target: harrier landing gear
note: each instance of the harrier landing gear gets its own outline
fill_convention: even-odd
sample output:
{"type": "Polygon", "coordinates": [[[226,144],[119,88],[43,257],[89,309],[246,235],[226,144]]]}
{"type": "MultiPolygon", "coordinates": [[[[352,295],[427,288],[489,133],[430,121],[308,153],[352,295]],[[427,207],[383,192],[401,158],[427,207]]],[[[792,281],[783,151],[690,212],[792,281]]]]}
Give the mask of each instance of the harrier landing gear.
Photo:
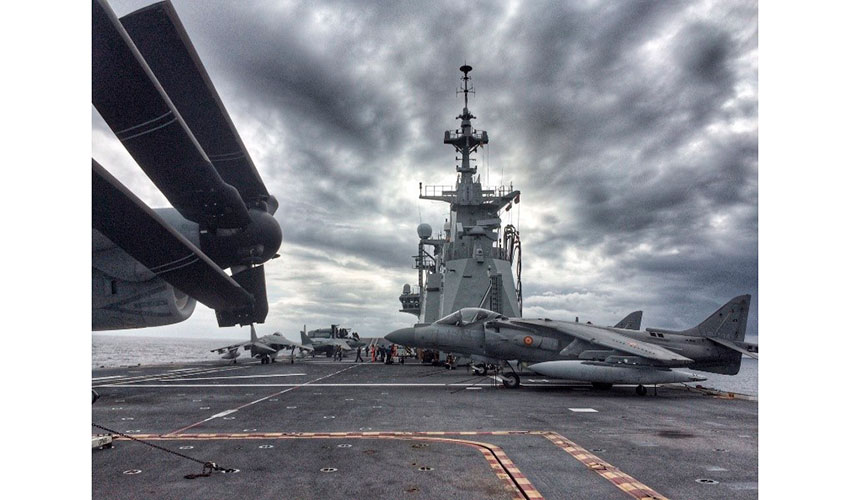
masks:
{"type": "Polygon", "coordinates": [[[488,373],[488,366],[485,362],[480,364],[474,365],[472,366],[473,374],[475,375],[486,376],[488,373]]]}
{"type": "Polygon", "coordinates": [[[647,393],[647,391],[646,387],[642,385],[638,385],[636,388],[636,393],[641,396],[645,396],[647,393]]]}
{"type": "Polygon", "coordinates": [[[454,355],[450,354],[446,355],[446,360],[444,364],[444,367],[449,370],[453,370],[457,367],[456,363],[456,359],[454,355]]]}
{"type": "MultiPolygon", "coordinates": [[[[502,373],[501,377],[504,387],[511,389],[517,389],[520,385],[520,378],[514,369],[510,362],[504,363],[510,369],[510,373],[502,373]]],[[[504,371],[504,367],[502,367],[502,371],[504,371]]]]}
{"type": "Polygon", "coordinates": [[[519,387],[520,383],[520,379],[517,373],[511,372],[512,373],[502,374],[502,382],[505,387],[510,389],[514,389],[519,387]]]}

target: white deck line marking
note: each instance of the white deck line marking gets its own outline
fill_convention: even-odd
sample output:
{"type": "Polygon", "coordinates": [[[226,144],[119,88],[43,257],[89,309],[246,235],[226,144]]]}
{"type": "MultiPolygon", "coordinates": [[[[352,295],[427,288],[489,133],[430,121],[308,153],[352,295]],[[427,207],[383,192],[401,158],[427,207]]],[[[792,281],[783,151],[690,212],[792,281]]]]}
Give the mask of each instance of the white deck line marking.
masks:
{"type": "Polygon", "coordinates": [[[224,417],[228,415],[237,411],[238,410],[226,410],[226,411],[219,413],[209,418],[212,419],[221,417],[224,417]]]}
{"type": "MultiPolygon", "coordinates": [[[[164,384],[114,383],[94,386],[92,387],[127,388],[221,388],[246,387],[299,387],[306,384],[275,384],[271,383],[267,384],[164,384]]],[[[483,388],[493,386],[489,384],[483,385],[479,385],[475,383],[328,383],[326,384],[308,384],[314,387],[466,387],[475,386],[483,388]]],[[[524,387],[563,387],[576,388],[576,386],[567,384],[523,384],[524,387]]]]}
{"type": "Polygon", "coordinates": [[[93,381],[100,379],[113,379],[117,378],[122,379],[122,382],[125,382],[137,380],[145,380],[153,378],[160,376],[166,376],[170,374],[166,373],[161,373],[163,374],[145,375],[134,375],[136,376],[121,375],[108,377],[92,378],[93,381]]]}
{"type": "MultiPolygon", "coordinates": [[[[309,385],[316,381],[322,380],[351,369],[361,365],[355,364],[348,367],[310,381],[300,384],[286,384],[289,388],[269,395],[238,407],[212,416],[203,420],[169,433],[170,434],[176,434],[184,431],[208,421],[212,420],[221,416],[225,413],[229,415],[247,407],[293,390],[297,388],[309,385]]],[[[134,386],[125,386],[129,388],[134,386]]],[[[213,387],[217,387],[216,385],[212,385],[213,387]]]]}
{"type": "Polygon", "coordinates": [[[167,377],[181,375],[185,375],[193,373],[205,373],[210,371],[211,367],[194,367],[192,368],[180,369],[180,373],[168,373],[170,372],[147,374],[149,375],[123,376],[118,376],[123,378],[122,382],[139,381],[152,380],[161,377],[167,377]]]}
{"type": "MultiPolygon", "coordinates": [[[[243,366],[219,368],[208,368],[210,367],[185,369],[183,373],[160,373],[149,375],[145,375],[125,378],[119,381],[123,384],[128,384],[138,382],[143,382],[157,380],[169,379],[180,376],[199,374],[214,373],[239,369],[243,369],[248,367],[243,365],[243,366]]],[[[98,385],[92,387],[106,387],[103,385],[98,385]]],[[[120,382],[117,380],[113,380],[113,382],[120,382]]]]}
{"type": "Polygon", "coordinates": [[[135,387],[144,388],[187,388],[196,387],[200,388],[233,387],[301,387],[309,384],[312,387],[471,387],[477,385],[473,383],[368,383],[337,383],[315,384],[311,383],[293,384],[268,384],[108,384],[97,387],[114,387],[131,388],[135,387]]]}
{"type": "Polygon", "coordinates": [[[592,408],[568,408],[570,411],[575,412],[585,413],[598,412],[598,411],[592,408]]]}
{"type": "Polygon", "coordinates": [[[325,379],[358,366],[359,365],[352,365],[352,366],[339,370],[330,374],[305,383],[299,384],[295,384],[288,389],[279,392],[274,394],[269,395],[246,404],[229,411],[232,413],[244,408],[266,400],[270,398],[290,391],[296,388],[308,385],[312,385],[312,382],[325,379]]]}
{"type": "Polygon", "coordinates": [[[124,376],[120,375],[114,375],[116,376],[112,376],[96,377],[92,378],[92,381],[106,380],[109,379],[121,378],[124,376]]]}
{"type": "Polygon", "coordinates": [[[206,380],[229,379],[252,378],[282,377],[301,376],[307,375],[304,373],[288,373],[286,374],[277,374],[255,375],[232,376],[212,377],[200,377],[178,378],[169,378],[170,381],[183,381],[206,380]]]}

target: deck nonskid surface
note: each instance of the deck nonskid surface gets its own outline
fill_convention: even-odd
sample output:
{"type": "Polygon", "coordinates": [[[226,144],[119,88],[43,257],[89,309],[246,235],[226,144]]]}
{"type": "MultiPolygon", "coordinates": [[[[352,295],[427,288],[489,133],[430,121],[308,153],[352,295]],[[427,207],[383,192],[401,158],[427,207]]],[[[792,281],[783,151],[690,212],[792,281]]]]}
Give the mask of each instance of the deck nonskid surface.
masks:
{"type": "Polygon", "coordinates": [[[101,397],[92,407],[92,422],[200,460],[240,469],[237,473],[190,479],[183,476],[201,471],[200,464],[128,439],[118,439],[113,449],[92,452],[94,498],[137,498],[141,495],[168,498],[208,498],[248,489],[255,498],[279,497],[282,491],[292,498],[410,497],[499,498],[630,498],[651,491],[668,498],[757,498],[757,402],[721,399],[670,387],[640,398],[627,386],[599,392],[585,386],[525,375],[521,389],[507,390],[491,378],[414,363],[397,365],[340,363],[319,359],[266,365],[212,363],[94,370],[92,384],[101,397]]]}

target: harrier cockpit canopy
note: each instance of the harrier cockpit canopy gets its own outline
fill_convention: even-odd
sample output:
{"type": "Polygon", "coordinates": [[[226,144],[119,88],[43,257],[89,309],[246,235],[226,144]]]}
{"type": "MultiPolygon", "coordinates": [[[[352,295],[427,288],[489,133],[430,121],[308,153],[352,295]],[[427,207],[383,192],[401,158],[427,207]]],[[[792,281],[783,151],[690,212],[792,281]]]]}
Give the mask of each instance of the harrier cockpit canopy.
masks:
{"type": "Polygon", "coordinates": [[[509,319],[498,313],[488,310],[480,308],[463,308],[435,322],[438,324],[457,326],[463,326],[482,321],[491,321],[495,319],[509,319]]]}

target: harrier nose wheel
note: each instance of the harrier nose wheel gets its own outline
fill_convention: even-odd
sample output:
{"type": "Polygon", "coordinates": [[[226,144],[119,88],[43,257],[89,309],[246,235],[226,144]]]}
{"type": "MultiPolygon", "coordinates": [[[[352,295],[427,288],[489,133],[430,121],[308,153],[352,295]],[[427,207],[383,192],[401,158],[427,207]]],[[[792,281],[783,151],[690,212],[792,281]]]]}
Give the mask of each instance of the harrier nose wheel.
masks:
{"type": "Polygon", "coordinates": [[[502,379],[503,385],[507,388],[513,389],[518,388],[520,384],[520,380],[519,376],[515,373],[511,372],[512,373],[503,374],[502,379]]]}

